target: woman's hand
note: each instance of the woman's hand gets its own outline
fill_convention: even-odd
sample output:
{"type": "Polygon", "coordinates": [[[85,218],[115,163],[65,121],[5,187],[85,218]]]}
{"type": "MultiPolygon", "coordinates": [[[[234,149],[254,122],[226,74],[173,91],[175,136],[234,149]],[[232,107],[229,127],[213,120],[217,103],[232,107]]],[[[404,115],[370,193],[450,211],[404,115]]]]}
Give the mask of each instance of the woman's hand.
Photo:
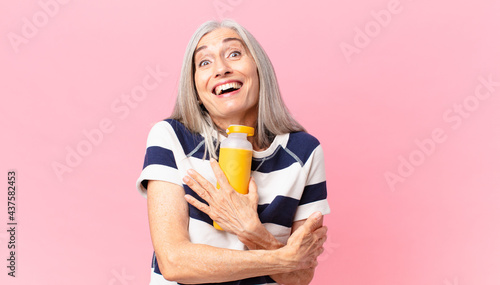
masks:
{"type": "Polygon", "coordinates": [[[279,250],[286,261],[295,264],[296,270],[308,269],[316,267],[318,263],[317,258],[324,250],[323,245],[327,237],[327,228],[322,225],[323,217],[320,212],[315,212],[306,220],[304,224],[297,229],[289,238],[286,245],[279,250]]]}
{"type": "Polygon", "coordinates": [[[252,178],[249,184],[249,191],[246,195],[238,193],[232,188],[216,160],[211,159],[210,163],[221,189],[218,189],[198,173],[193,170],[188,170],[189,176],[184,177],[183,181],[196,193],[210,205],[207,205],[199,201],[190,195],[185,195],[186,201],[209,216],[213,220],[223,229],[228,232],[237,235],[244,244],[250,243],[251,235],[263,227],[260,221],[257,213],[258,197],[256,184],[252,178]]]}

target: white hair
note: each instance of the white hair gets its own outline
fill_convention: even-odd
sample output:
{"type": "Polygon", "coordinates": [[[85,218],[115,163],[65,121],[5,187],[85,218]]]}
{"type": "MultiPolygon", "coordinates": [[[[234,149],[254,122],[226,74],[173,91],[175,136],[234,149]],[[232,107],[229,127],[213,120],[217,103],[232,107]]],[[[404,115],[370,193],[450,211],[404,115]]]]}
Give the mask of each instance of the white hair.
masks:
{"type": "Polygon", "coordinates": [[[196,31],[190,40],[185,53],[179,82],[178,93],[174,110],[170,118],[178,120],[186,126],[191,132],[203,134],[205,138],[205,151],[212,157],[217,158],[216,150],[220,141],[214,134],[213,130],[226,134],[216,126],[205,107],[199,104],[194,78],[195,69],[194,60],[194,54],[196,47],[203,36],[219,28],[231,28],[240,36],[256,63],[260,86],[259,93],[257,126],[255,132],[255,144],[261,148],[267,148],[276,135],[305,130],[290,114],[282,99],[274,69],[266,53],[254,37],[238,23],[232,20],[225,20],[221,22],[213,21],[204,22],[196,31]]]}

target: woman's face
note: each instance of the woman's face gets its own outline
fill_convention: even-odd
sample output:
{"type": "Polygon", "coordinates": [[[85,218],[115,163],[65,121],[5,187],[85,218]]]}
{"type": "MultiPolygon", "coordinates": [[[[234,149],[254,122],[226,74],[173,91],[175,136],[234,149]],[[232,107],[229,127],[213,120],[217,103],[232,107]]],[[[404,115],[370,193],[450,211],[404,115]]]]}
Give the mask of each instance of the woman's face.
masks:
{"type": "Polygon", "coordinates": [[[234,30],[227,28],[219,28],[203,36],[198,43],[194,56],[195,72],[194,78],[196,89],[201,101],[215,122],[223,122],[223,124],[241,124],[248,123],[257,118],[257,106],[259,94],[259,81],[255,62],[239,35],[234,30]]]}

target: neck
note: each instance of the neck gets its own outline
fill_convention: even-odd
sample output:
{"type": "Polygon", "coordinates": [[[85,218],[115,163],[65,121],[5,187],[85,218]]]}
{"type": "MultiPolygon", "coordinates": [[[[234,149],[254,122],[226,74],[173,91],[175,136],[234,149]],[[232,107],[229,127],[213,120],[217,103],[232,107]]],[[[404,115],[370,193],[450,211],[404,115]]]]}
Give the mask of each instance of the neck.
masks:
{"type": "MultiPolygon", "coordinates": [[[[218,128],[222,130],[225,136],[227,136],[225,132],[226,129],[231,125],[242,125],[252,127],[256,130],[257,124],[257,114],[254,114],[256,115],[236,118],[215,118],[211,116],[212,120],[218,128]]],[[[248,136],[247,138],[252,144],[254,150],[257,151],[261,151],[267,149],[265,148],[261,148],[256,144],[256,140],[254,136],[248,136]]]]}
{"type": "Polygon", "coordinates": [[[212,116],[212,120],[218,128],[222,130],[226,130],[230,125],[240,125],[252,127],[255,129],[257,125],[257,120],[256,118],[244,119],[236,119],[230,118],[232,119],[214,118],[212,116]]]}
{"type": "Polygon", "coordinates": [[[257,117],[258,117],[256,108],[246,113],[239,116],[225,117],[214,116],[210,115],[210,116],[212,120],[218,128],[225,131],[230,125],[242,125],[252,127],[255,129],[257,125],[257,117]]]}

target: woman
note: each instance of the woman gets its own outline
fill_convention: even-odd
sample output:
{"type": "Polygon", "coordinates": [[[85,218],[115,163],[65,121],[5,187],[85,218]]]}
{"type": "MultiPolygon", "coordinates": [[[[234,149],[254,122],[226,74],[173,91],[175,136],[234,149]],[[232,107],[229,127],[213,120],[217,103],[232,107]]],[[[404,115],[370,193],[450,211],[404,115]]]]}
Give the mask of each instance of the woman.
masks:
{"type": "Polygon", "coordinates": [[[330,213],[326,197],[326,185],[322,149],[317,140],[306,132],[289,114],[282,100],[272,65],[264,51],[250,33],[232,20],[219,23],[210,21],[204,24],[195,32],[186,50],[181,75],[177,100],[172,117],[153,126],[149,135],[143,171],[137,183],[138,190],[147,197],[150,230],[154,249],[151,284],[205,283],[246,284],[309,284],[313,276],[317,257],[323,250],[327,229],[322,224],[322,214],[330,213]],[[232,189],[216,161],[219,143],[225,139],[224,131],[231,123],[255,127],[256,137],[248,137],[253,146],[252,177],[247,195],[239,194],[232,189]],[[225,230],[221,232],[213,227],[213,220],[225,230]],[[222,186],[217,190],[214,186],[217,182],[222,186]]]}

